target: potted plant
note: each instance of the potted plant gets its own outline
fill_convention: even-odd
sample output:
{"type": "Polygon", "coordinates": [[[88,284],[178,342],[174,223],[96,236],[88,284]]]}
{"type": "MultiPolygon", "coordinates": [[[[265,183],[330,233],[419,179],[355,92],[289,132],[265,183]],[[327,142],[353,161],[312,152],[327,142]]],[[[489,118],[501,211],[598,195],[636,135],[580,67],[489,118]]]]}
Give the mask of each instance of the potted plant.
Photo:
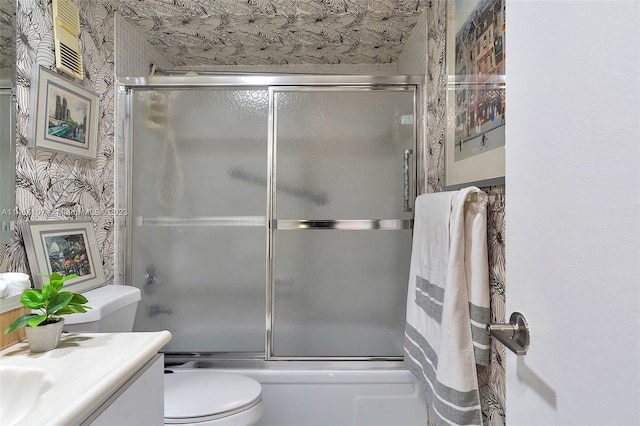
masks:
{"type": "Polygon", "coordinates": [[[64,324],[64,319],[60,315],[82,313],[91,308],[86,305],[87,299],[83,295],[67,291],[61,291],[65,280],[76,279],[77,275],[62,276],[56,272],[48,276],[44,275],[50,282],[43,284],[42,289],[31,289],[23,291],[21,298],[22,305],[31,310],[40,310],[42,314],[34,313],[22,315],[9,325],[4,333],[9,333],[21,327],[27,326],[26,331],[29,347],[32,352],[42,352],[57,348],[64,324]]]}

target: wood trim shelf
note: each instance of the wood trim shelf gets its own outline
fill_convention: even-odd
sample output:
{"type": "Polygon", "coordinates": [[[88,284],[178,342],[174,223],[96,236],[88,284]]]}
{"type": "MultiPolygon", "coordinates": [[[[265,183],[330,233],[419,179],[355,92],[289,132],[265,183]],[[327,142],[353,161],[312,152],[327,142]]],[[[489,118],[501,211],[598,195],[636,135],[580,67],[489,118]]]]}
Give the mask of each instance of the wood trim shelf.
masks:
{"type": "Polygon", "coordinates": [[[26,333],[24,327],[18,329],[8,334],[4,334],[4,330],[16,319],[21,316],[30,312],[26,307],[20,307],[0,314],[0,350],[26,339],[26,333]]]}

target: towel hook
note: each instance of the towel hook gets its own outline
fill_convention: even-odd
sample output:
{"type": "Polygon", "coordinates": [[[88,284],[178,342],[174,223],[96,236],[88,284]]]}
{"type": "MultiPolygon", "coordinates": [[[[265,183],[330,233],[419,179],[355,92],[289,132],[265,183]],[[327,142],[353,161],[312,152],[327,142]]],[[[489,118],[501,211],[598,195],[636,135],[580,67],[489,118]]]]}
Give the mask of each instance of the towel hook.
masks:
{"type": "Polygon", "coordinates": [[[524,315],[519,312],[513,312],[510,317],[510,322],[507,324],[503,323],[495,324],[487,324],[486,327],[487,333],[498,340],[510,350],[517,355],[526,355],[530,342],[530,329],[524,315]]]}

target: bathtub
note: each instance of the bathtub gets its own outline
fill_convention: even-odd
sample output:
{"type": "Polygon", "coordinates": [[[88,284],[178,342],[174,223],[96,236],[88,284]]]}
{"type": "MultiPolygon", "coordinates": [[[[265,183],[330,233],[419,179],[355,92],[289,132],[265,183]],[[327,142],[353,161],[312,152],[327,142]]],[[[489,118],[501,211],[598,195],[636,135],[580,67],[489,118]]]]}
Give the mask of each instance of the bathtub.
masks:
{"type": "Polygon", "coordinates": [[[348,362],[335,368],[303,368],[298,363],[263,363],[259,368],[224,368],[200,362],[191,362],[178,366],[166,367],[172,369],[187,369],[210,368],[215,370],[244,375],[255,379],[261,383],[264,408],[263,418],[255,426],[426,426],[426,407],[417,381],[409,371],[404,368],[384,368],[384,363],[376,364],[376,368],[368,369],[359,368],[353,369],[348,367],[348,362]]]}

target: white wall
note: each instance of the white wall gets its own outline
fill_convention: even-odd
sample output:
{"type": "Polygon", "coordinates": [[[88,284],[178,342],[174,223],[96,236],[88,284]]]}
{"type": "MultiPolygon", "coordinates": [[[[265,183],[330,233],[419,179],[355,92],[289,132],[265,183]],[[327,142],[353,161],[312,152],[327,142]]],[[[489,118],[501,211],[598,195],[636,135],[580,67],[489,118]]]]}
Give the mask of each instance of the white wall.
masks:
{"type": "Polygon", "coordinates": [[[530,353],[518,360],[510,354],[507,360],[507,424],[605,425],[640,424],[640,87],[640,1],[520,1],[507,2],[507,133],[506,178],[508,195],[507,240],[508,312],[520,310],[528,317],[532,330],[530,353]]]}
{"type": "Polygon", "coordinates": [[[172,67],[169,61],[165,59],[161,53],[141,36],[120,14],[114,13],[115,25],[115,65],[117,77],[127,77],[148,76],[150,72],[150,64],[155,64],[158,68],[167,69],[172,67]]]}

